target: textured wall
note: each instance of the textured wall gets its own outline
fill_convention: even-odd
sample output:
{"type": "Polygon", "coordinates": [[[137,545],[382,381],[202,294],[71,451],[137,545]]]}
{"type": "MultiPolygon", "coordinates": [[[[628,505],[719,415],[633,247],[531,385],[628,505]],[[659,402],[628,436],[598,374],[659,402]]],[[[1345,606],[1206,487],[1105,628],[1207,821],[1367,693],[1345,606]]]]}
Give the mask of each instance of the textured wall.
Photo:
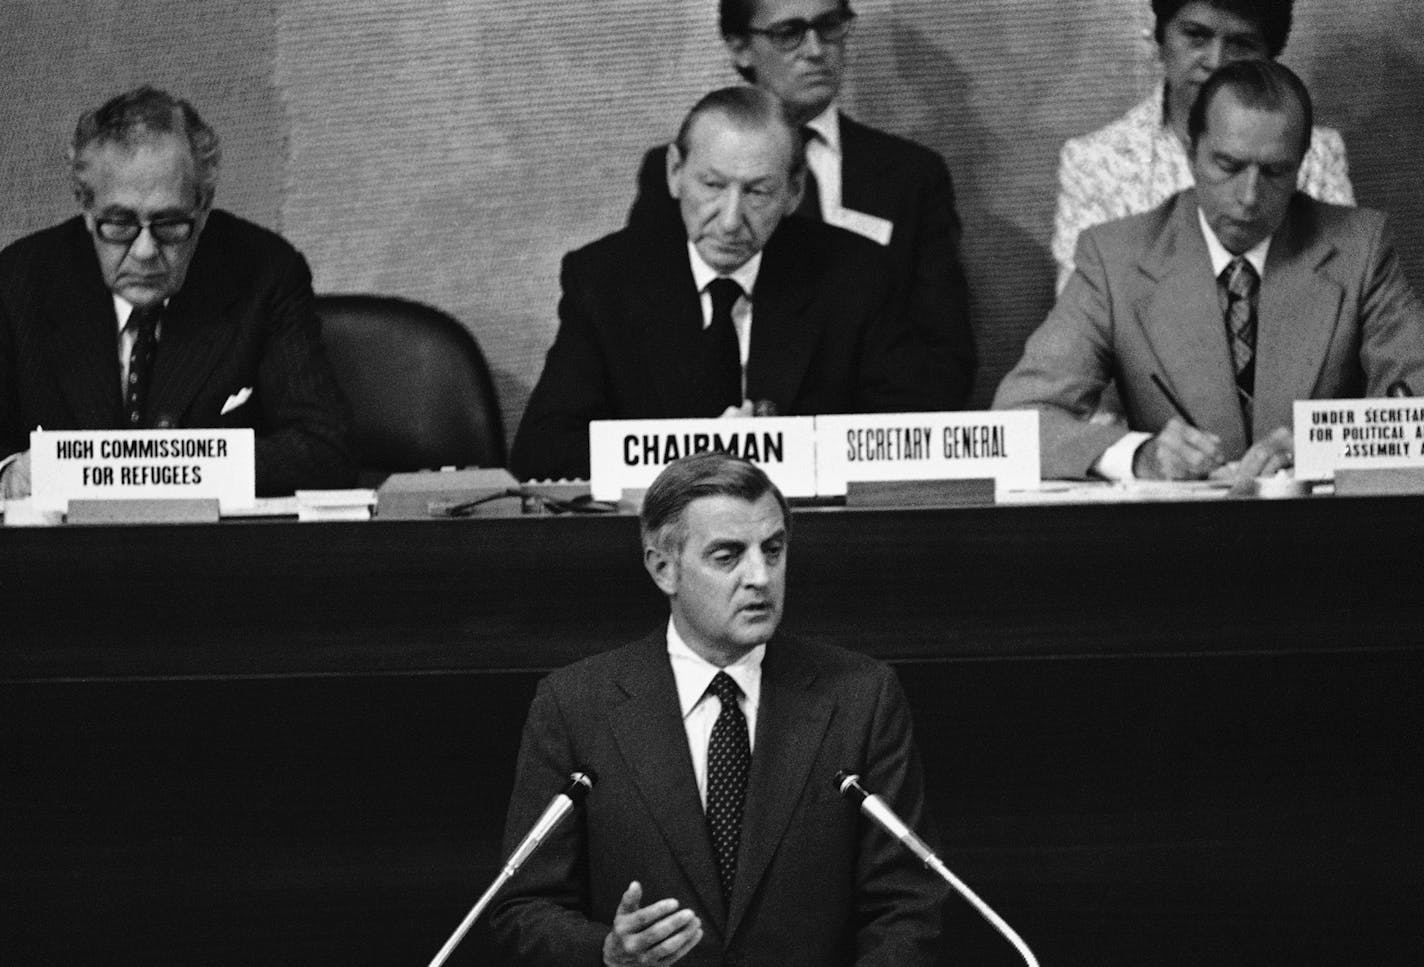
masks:
{"type": "MultiPolygon", "coordinates": [[[[219,202],[287,234],[311,258],[319,290],[389,292],[438,304],[467,322],[486,348],[512,429],[554,333],[559,256],[622,224],[642,150],[669,137],[681,114],[702,91],[734,80],[715,34],[714,0],[544,0],[266,0],[260,3],[205,0],[0,0],[0,129],[8,132],[0,156],[0,243],[61,217],[72,210],[58,158],[78,110],[142,79],[188,94],[224,135],[228,155],[219,202]]],[[[1147,0],[858,0],[845,106],[861,120],[923,141],[946,155],[957,182],[983,367],[975,399],[982,405],[1052,301],[1051,228],[1057,150],[1063,139],[1110,121],[1149,90],[1157,76],[1147,0]]],[[[1296,28],[1284,59],[1313,85],[1320,120],[1344,132],[1360,200],[1392,212],[1412,277],[1424,282],[1424,197],[1417,191],[1424,140],[1424,7],[1415,0],[1365,0],[1347,5],[1298,0],[1296,28]]]]}

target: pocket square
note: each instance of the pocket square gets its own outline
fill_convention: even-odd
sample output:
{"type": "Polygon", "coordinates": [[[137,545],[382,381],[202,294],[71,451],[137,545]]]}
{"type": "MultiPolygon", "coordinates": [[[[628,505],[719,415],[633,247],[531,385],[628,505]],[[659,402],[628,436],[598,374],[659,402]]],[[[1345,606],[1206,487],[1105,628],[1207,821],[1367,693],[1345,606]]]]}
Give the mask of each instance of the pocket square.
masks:
{"type": "Polygon", "coordinates": [[[230,396],[223,405],[220,412],[220,416],[225,415],[245,404],[249,399],[253,392],[253,387],[248,386],[241,389],[230,396]]]}

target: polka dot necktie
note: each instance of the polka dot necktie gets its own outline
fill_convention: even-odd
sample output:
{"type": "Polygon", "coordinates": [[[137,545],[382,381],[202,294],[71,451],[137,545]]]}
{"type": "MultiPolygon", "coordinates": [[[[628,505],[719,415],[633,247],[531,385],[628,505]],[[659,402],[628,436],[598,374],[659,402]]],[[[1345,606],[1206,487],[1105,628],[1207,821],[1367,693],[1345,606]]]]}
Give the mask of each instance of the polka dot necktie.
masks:
{"type": "Polygon", "coordinates": [[[135,337],[130,356],[126,382],[124,387],[125,425],[127,429],[144,428],[144,409],[146,404],[157,340],[156,332],[161,312],[161,306],[134,307],[125,327],[134,331],[135,337]]]}
{"type": "Polygon", "coordinates": [[[1239,400],[1249,437],[1253,420],[1254,374],[1254,359],[1257,323],[1255,302],[1259,281],[1256,271],[1249,261],[1243,257],[1236,257],[1222,273],[1226,294],[1226,325],[1233,358],[1239,400]]]}
{"type": "Polygon", "coordinates": [[[706,813],[724,898],[730,898],[735,877],[751,754],[746,720],[738,702],[741,690],[731,677],[719,670],[707,690],[719,699],[721,710],[713,726],[708,747],[708,788],[706,813]]]}

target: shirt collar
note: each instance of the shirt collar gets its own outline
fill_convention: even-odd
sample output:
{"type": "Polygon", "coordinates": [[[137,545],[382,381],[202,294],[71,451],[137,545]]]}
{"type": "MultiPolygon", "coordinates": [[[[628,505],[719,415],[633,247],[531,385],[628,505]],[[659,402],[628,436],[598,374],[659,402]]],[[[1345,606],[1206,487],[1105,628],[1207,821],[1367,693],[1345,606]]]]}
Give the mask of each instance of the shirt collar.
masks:
{"type": "MultiPolygon", "coordinates": [[[[135,308],[133,304],[117,294],[112,294],[113,303],[117,320],[118,330],[121,334],[125,330],[130,316],[135,308]]],[[[162,305],[167,306],[169,299],[165,299],[162,305]]]]}
{"type": "Polygon", "coordinates": [[[841,149],[839,114],[836,105],[832,103],[818,115],[806,122],[803,126],[811,128],[830,149],[839,155],[841,149]]]}
{"type": "Polygon", "coordinates": [[[667,649],[675,679],[682,717],[686,718],[703,697],[716,673],[723,670],[730,676],[749,699],[758,700],[762,664],[766,648],[765,644],[756,646],[734,662],[723,668],[714,665],[695,653],[683,640],[670,616],[667,627],[667,649]]]}
{"type": "MultiPolygon", "coordinates": [[[[693,242],[689,240],[687,246],[696,289],[700,294],[711,281],[722,275],[704,261],[693,242]]],[[[747,298],[751,299],[762,259],[762,252],[758,251],[752,258],[727,276],[739,284],[747,298]]]]}
{"type": "MultiPolygon", "coordinates": [[[[1211,229],[1199,205],[1197,211],[1199,225],[1207,245],[1212,267],[1213,276],[1218,277],[1235,258],[1222,244],[1211,229]]],[[[1264,278],[1264,267],[1272,236],[1268,237],[1244,253],[1244,256],[1256,271],[1259,278],[1264,278]]]]}

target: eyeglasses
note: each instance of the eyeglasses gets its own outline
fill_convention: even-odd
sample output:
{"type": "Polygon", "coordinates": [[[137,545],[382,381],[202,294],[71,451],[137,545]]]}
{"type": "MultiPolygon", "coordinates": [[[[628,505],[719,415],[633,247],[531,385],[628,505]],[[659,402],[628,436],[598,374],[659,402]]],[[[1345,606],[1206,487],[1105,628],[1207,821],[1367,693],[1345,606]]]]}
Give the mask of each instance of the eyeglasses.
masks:
{"type": "Polygon", "coordinates": [[[814,30],[821,43],[825,44],[842,42],[848,34],[857,14],[849,10],[838,10],[818,17],[810,21],[800,18],[779,22],[765,28],[747,27],[747,33],[764,36],[778,51],[789,52],[798,49],[804,42],[808,32],[814,30]]]}
{"type": "Polygon", "coordinates": [[[132,244],[146,227],[156,242],[169,245],[185,242],[191,238],[196,226],[196,218],[166,218],[144,221],[127,218],[95,218],[95,232],[102,241],[117,244],[132,244]]]}

